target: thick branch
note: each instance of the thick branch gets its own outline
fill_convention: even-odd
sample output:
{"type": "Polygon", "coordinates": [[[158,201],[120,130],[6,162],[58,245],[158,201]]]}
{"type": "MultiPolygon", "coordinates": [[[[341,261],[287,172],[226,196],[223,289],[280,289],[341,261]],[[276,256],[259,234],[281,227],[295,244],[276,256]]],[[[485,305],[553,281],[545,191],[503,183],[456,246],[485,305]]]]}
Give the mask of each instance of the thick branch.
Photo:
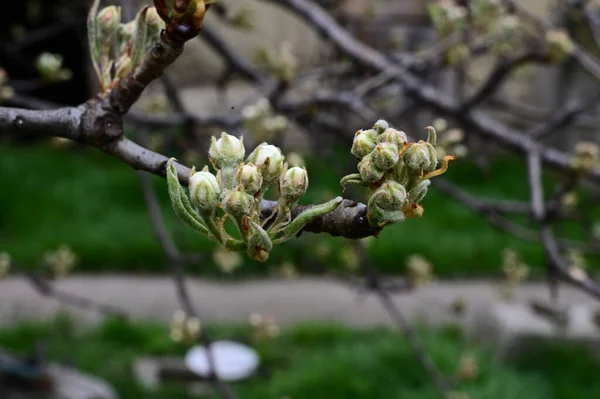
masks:
{"type": "Polygon", "coordinates": [[[74,140],[78,140],[82,137],[81,124],[81,119],[84,111],[83,107],[72,108],[72,107],[53,110],[30,110],[14,108],[8,108],[0,107],[0,132],[5,133],[21,133],[45,136],[53,136],[62,137],[74,140]]]}
{"type": "MultiPolygon", "coordinates": [[[[317,233],[328,233],[334,236],[339,236],[352,239],[364,238],[372,235],[377,236],[381,229],[370,226],[367,220],[367,208],[365,204],[355,202],[351,200],[345,199],[336,210],[323,216],[317,218],[307,225],[302,231],[317,233]]],[[[263,201],[261,213],[261,217],[264,219],[269,217],[277,207],[277,202],[273,201],[263,201]]],[[[292,212],[292,218],[297,217],[300,213],[315,205],[299,205],[292,212]]]]}

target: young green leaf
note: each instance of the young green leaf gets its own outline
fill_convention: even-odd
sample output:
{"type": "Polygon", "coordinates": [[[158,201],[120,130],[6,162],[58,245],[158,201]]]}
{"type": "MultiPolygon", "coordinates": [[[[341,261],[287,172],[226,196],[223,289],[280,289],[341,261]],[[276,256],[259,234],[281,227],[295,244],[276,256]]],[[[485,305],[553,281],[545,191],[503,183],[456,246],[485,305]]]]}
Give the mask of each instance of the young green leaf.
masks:
{"type": "Polygon", "coordinates": [[[282,236],[273,240],[273,244],[276,245],[284,242],[295,236],[303,228],[315,218],[324,215],[333,211],[343,202],[343,198],[338,196],[334,199],[325,203],[308,208],[301,213],[281,231],[282,236]]]}
{"type": "Polygon", "coordinates": [[[150,7],[146,6],[139,12],[136,18],[136,28],[133,35],[132,40],[131,61],[133,70],[137,66],[142,59],[145,54],[146,46],[147,24],[146,20],[147,14],[149,8],[150,7]]]}
{"type": "Polygon", "coordinates": [[[96,16],[98,11],[99,5],[99,0],[94,0],[93,4],[88,14],[87,20],[88,42],[93,66],[99,80],[102,82],[102,74],[100,68],[100,49],[98,41],[98,29],[97,24],[98,24],[96,16]]]}
{"type": "Polygon", "coordinates": [[[201,218],[196,213],[193,209],[190,202],[185,193],[179,181],[176,168],[174,164],[175,158],[168,159],[166,170],[167,176],[168,191],[172,206],[175,212],[180,219],[191,227],[206,235],[208,234],[208,230],[201,218]]]}

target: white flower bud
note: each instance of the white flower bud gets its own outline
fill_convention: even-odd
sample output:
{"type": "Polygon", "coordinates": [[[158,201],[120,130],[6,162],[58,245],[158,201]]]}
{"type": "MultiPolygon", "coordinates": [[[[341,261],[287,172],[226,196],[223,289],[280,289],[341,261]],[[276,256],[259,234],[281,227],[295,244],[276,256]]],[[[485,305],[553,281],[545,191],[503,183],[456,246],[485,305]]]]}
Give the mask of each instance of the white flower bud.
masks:
{"type": "Polygon", "coordinates": [[[148,37],[153,40],[160,32],[165,26],[165,24],[158,14],[158,13],[155,7],[149,7],[147,11],[146,17],[146,21],[148,29],[148,37]]]}
{"type": "Polygon", "coordinates": [[[211,173],[207,171],[200,171],[192,175],[189,181],[190,197],[191,201],[200,211],[205,212],[213,211],[217,207],[221,191],[217,178],[211,173]]]}
{"type": "Polygon", "coordinates": [[[209,156],[214,166],[219,169],[228,168],[233,168],[240,164],[243,160],[245,155],[245,151],[243,143],[243,138],[237,138],[222,131],[221,137],[218,140],[212,137],[209,152],[209,156]]]}
{"type": "Polygon", "coordinates": [[[250,163],[246,164],[242,163],[237,169],[235,178],[237,183],[243,186],[246,192],[253,195],[257,193],[260,189],[263,183],[263,179],[257,167],[250,163]]]}
{"type": "Polygon", "coordinates": [[[308,187],[308,176],[305,169],[298,167],[292,167],[283,174],[282,175],[280,181],[280,188],[281,196],[286,200],[292,203],[296,203],[306,192],[308,187]]]}
{"type": "Polygon", "coordinates": [[[97,21],[99,30],[99,34],[102,42],[106,41],[119,29],[121,21],[121,11],[120,7],[112,6],[103,8],[98,14],[97,17],[97,21]]]}
{"type": "Polygon", "coordinates": [[[248,161],[254,164],[259,170],[263,178],[263,184],[271,184],[279,178],[283,169],[284,157],[280,149],[275,146],[266,143],[262,143],[248,156],[248,161]]]}

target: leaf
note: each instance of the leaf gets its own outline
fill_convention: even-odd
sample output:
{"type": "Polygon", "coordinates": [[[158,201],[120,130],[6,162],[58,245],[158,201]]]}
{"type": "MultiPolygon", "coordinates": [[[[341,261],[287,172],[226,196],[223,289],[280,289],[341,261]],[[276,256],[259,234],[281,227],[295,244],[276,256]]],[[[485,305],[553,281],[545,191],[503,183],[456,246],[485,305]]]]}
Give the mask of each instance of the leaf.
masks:
{"type": "Polygon", "coordinates": [[[145,54],[146,44],[147,27],[146,18],[147,12],[149,7],[145,6],[137,15],[136,20],[136,27],[132,39],[132,50],[131,55],[132,69],[134,69],[140,62],[145,54]]]}
{"type": "Polygon", "coordinates": [[[208,235],[208,230],[204,223],[193,209],[189,200],[183,188],[179,182],[177,171],[174,164],[175,158],[172,158],[168,160],[166,169],[167,175],[168,192],[172,206],[177,216],[188,225],[203,234],[208,235]]]}
{"type": "Polygon", "coordinates": [[[309,223],[317,217],[324,215],[333,211],[343,202],[343,198],[338,196],[334,199],[326,203],[314,206],[305,210],[301,213],[281,231],[283,236],[272,241],[274,245],[280,244],[288,240],[293,237],[309,223]]]}
{"type": "Polygon", "coordinates": [[[102,75],[100,67],[100,50],[98,40],[97,14],[100,0],[95,0],[88,14],[87,20],[88,40],[89,47],[93,65],[98,78],[101,83],[102,81],[102,75]]]}
{"type": "Polygon", "coordinates": [[[269,256],[269,253],[273,247],[273,243],[269,237],[266,231],[258,224],[252,221],[249,221],[252,231],[247,243],[247,254],[252,258],[259,261],[263,262],[267,260],[269,256]]]}

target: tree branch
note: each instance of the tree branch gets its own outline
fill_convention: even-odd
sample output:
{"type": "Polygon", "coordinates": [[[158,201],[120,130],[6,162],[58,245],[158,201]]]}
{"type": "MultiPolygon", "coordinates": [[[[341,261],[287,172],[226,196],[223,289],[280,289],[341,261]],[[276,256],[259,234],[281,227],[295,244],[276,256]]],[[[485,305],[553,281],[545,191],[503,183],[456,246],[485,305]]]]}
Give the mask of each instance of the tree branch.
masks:
{"type": "Polygon", "coordinates": [[[569,284],[576,286],[595,298],[600,299],[600,285],[585,273],[579,274],[570,273],[569,267],[563,258],[559,249],[550,224],[550,220],[547,216],[543,196],[543,186],[541,174],[541,161],[540,154],[532,150],[527,157],[531,207],[536,220],[540,225],[540,229],[541,239],[545,250],[547,261],[548,271],[551,278],[557,278],[569,284]]]}
{"type": "Polygon", "coordinates": [[[531,53],[526,53],[511,59],[501,59],[497,64],[494,70],[491,72],[486,81],[473,95],[464,102],[460,107],[463,112],[466,112],[473,108],[494,93],[504,82],[513,70],[539,57],[531,53]]]}
{"type": "Polygon", "coordinates": [[[81,121],[85,108],[81,106],[76,108],[71,107],[52,110],[32,110],[0,107],[0,131],[8,133],[28,134],[44,136],[54,136],[66,138],[78,141],[82,139],[84,133],[81,128],[81,121]]]}
{"type": "MultiPolygon", "coordinates": [[[[151,185],[147,175],[139,172],[139,176],[153,229],[158,241],[166,255],[171,267],[173,279],[181,307],[185,312],[187,317],[199,317],[188,292],[185,280],[185,274],[182,261],[183,257],[179,250],[171,238],[163,219],[156,195],[151,185]]],[[[210,373],[209,379],[213,382],[220,394],[225,399],[237,399],[237,397],[226,382],[220,379],[216,371],[216,361],[212,349],[212,340],[209,335],[205,326],[200,333],[198,338],[205,346],[207,350],[207,357],[210,373]]]]}
{"type": "Polygon", "coordinates": [[[368,257],[363,247],[359,249],[361,256],[361,263],[363,267],[365,275],[377,297],[394,324],[403,334],[407,339],[411,347],[413,354],[429,375],[433,381],[437,390],[443,398],[448,398],[452,385],[448,379],[440,372],[435,364],[424,348],[418,335],[410,323],[395,305],[386,289],[376,268],[368,257]]]}
{"type": "MultiPolygon", "coordinates": [[[[523,154],[535,149],[540,152],[542,160],[550,166],[564,172],[571,170],[571,157],[560,151],[542,146],[538,143],[526,137],[521,133],[479,112],[462,112],[460,105],[454,100],[417,77],[405,67],[396,65],[381,53],[355,39],[322,9],[311,0],[280,0],[279,4],[289,9],[313,26],[322,34],[328,38],[347,56],[358,64],[366,68],[380,73],[392,69],[396,71],[396,79],[413,99],[444,115],[454,117],[467,128],[496,141],[508,148],[514,149],[523,154]]],[[[596,183],[600,183],[600,168],[596,168],[588,177],[596,183]]],[[[411,61],[402,61],[406,64],[411,61]]]]}

